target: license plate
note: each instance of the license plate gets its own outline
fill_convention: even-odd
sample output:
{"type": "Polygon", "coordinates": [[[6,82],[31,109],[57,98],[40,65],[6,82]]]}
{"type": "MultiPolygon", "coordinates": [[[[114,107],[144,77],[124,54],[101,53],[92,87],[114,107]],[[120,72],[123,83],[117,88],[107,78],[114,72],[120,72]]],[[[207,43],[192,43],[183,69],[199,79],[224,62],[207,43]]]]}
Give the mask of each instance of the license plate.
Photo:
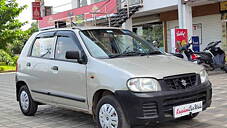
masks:
{"type": "Polygon", "coordinates": [[[202,101],[198,102],[197,102],[189,104],[182,105],[173,107],[173,112],[174,118],[177,118],[188,115],[195,113],[201,112],[203,107],[201,106],[203,105],[202,101]]]}

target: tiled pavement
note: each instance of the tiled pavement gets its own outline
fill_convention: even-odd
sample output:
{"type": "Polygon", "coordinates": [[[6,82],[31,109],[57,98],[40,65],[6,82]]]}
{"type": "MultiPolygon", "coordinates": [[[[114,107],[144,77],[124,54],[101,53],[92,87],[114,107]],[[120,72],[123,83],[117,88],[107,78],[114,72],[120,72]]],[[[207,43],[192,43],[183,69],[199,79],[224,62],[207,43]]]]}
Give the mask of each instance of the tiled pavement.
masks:
{"type": "MultiPolygon", "coordinates": [[[[21,114],[18,104],[15,99],[15,91],[14,78],[14,74],[0,74],[0,128],[94,128],[95,126],[91,116],[83,113],[73,111],[51,106],[40,106],[37,113],[34,117],[26,117],[21,114]]],[[[201,113],[198,117],[191,121],[174,121],[158,125],[159,128],[227,128],[227,74],[213,74],[209,77],[213,84],[213,100],[212,107],[206,111],[201,113]]]]}

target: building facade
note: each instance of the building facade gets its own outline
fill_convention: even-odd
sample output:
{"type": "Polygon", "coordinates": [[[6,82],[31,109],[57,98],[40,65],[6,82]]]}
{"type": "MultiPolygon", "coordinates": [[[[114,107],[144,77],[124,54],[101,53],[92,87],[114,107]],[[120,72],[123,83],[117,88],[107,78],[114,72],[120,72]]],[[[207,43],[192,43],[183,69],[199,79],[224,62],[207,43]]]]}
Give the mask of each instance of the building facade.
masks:
{"type": "MultiPolygon", "coordinates": [[[[192,35],[195,36],[199,36],[200,44],[200,49],[204,49],[208,43],[212,42],[213,41],[217,41],[222,40],[222,46],[227,52],[226,31],[226,22],[225,9],[221,10],[221,5],[226,3],[227,2],[222,2],[206,0],[197,0],[196,2],[192,2],[190,3],[192,16],[192,35]]],[[[159,24],[163,29],[163,44],[165,48],[166,51],[170,52],[171,42],[171,29],[175,28],[179,28],[178,14],[178,0],[161,0],[163,1],[155,0],[144,0],[144,8],[141,9],[133,18],[133,27],[141,30],[137,33],[139,34],[143,33],[142,30],[146,30],[150,23],[150,26],[159,24]]]]}
{"type": "MultiPolygon", "coordinates": [[[[71,0],[66,3],[67,6],[72,7],[67,10],[60,12],[55,13],[52,15],[43,17],[43,20],[39,22],[40,28],[46,28],[56,26],[56,21],[78,21],[78,17],[83,16],[82,20],[94,20],[94,14],[87,14],[90,12],[99,12],[99,14],[95,15],[95,18],[104,17],[111,14],[115,14],[118,10],[119,6],[126,2],[128,5],[132,6],[139,2],[143,2],[143,6],[134,14],[128,18],[122,26],[125,28],[130,29],[142,36],[146,39],[152,41],[156,41],[160,42],[160,47],[166,51],[170,53],[171,41],[171,29],[180,27],[178,19],[180,14],[178,9],[179,7],[179,0],[128,0],[130,1],[124,0],[71,0]]],[[[227,52],[227,20],[227,16],[226,12],[227,8],[227,3],[223,2],[208,0],[194,0],[191,2],[187,3],[187,6],[185,10],[183,10],[183,16],[187,20],[192,22],[189,22],[189,28],[191,26],[191,36],[198,36],[200,43],[200,49],[204,49],[209,42],[222,40],[222,46],[227,52]]],[[[52,8],[55,10],[55,7],[52,8]]]]}

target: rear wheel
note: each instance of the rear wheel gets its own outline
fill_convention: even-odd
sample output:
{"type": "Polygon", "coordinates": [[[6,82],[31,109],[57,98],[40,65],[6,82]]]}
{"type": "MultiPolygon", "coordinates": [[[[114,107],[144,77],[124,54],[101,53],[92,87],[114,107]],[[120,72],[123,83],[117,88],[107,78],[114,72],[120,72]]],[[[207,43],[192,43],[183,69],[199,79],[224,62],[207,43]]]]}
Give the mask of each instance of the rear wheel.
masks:
{"type": "Polygon", "coordinates": [[[122,109],[119,103],[115,98],[115,97],[111,95],[107,95],[107,96],[102,97],[100,101],[98,102],[96,110],[96,117],[98,128],[130,128],[130,126],[126,119],[126,118],[122,109]]]}
{"type": "Polygon", "coordinates": [[[225,66],[222,68],[221,69],[227,73],[227,66],[225,66]]]}
{"type": "Polygon", "coordinates": [[[28,88],[26,87],[28,86],[22,86],[20,89],[18,96],[19,94],[19,102],[20,108],[23,114],[27,116],[32,116],[36,113],[38,106],[38,104],[34,101],[33,100],[30,93],[28,88]]]}

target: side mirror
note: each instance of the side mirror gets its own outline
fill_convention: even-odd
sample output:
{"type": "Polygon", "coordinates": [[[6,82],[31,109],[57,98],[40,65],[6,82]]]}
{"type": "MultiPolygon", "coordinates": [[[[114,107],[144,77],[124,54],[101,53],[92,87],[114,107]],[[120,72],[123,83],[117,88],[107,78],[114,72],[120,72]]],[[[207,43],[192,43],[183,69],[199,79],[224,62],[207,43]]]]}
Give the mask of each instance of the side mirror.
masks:
{"type": "Polygon", "coordinates": [[[66,59],[73,59],[80,60],[81,59],[79,51],[67,51],[66,54],[66,59]]]}

